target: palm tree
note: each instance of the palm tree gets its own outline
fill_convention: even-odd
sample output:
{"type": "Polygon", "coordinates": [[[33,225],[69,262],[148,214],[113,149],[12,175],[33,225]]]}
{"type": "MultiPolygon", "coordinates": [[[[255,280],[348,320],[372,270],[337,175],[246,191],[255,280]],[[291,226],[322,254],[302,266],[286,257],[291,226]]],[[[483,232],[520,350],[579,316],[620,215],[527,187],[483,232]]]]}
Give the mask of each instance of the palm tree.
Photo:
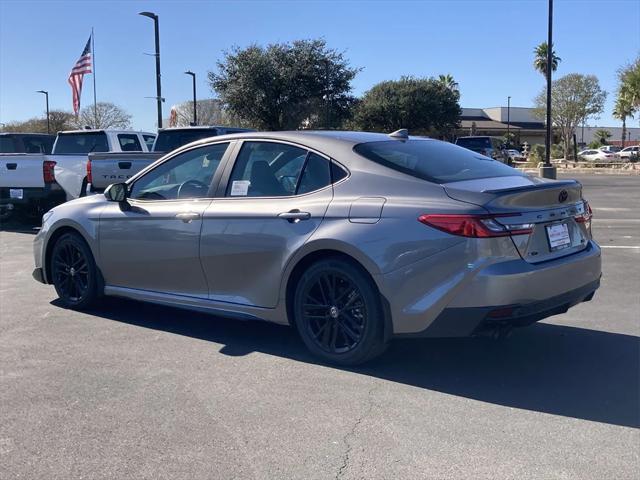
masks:
{"type": "Polygon", "coordinates": [[[634,109],[633,109],[629,96],[625,95],[623,91],[619,90],[616,100],[613,113],[613,117],[622,121],[622,130],[621,145],[623,149],[625,146],[625,141],[627,132],[626,125],[626,118],[629,117],[633,118],[634,109]]]}
{"type": "MultiPolygon", "coordinates": [[[[547,63],[548,47],[547,42],[543,42],[537,46],[534,51],[535,55],[534,62],[533,61],[534,68],[546,77],[547,71],[547,63]]],[[[561,58],[557,56],[554,50],[552,48],[552,71],[556,71],[561,58]]]]}
{"type": "Polygon", "coordinates": [[[611,137],[612,135],[608,130],[602,129],[598,129],[594,134],[594,135],[601,145],[605,145],[607,143],[607,139],[611,137]]]}
{"type": "Polygon", "coordinates": [[[457,82],[456,82],[451,74],[442,75],[441,73],[438,78],[438,82],[439,82],[447,88],[453,91],[458,91],[459,86],[457,82]]]}

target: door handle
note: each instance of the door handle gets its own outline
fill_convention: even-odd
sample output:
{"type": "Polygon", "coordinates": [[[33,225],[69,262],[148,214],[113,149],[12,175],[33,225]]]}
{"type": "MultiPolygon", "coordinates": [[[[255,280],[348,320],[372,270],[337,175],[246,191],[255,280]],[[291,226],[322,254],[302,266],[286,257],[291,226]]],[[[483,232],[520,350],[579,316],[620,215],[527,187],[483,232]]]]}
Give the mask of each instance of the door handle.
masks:
{"type": "Polygon", "coordinates": [[[308,220],[311,218],[311,214],[308,212],[302,212],[297,209],[295,209],[288,212],[285,212],[278,214],[279,218],[285,219],[291,223],[296,223],[302,220],[308,220]]]}
{"type": "Polygon", "coordinates": [[[200,214],[196,212],[182,212],[184,213],[180,213],[176,214],[176,218],[181,220],[185,223],[189,223],[193,221],[201,218],[200,214]]]}

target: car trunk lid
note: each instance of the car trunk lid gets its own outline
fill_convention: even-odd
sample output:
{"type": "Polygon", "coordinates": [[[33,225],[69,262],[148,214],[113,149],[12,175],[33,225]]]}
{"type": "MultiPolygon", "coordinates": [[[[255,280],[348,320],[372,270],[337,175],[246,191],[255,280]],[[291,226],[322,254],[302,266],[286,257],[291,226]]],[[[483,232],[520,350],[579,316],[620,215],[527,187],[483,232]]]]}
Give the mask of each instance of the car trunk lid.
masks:
{"type": "Polygon", "coordinates": [[[531,233],[511,237],[522,258],[530,263],[538,263],[574,253],[587,247],[590,236],[590,216],[587,205],[582,198],[582,187],[579,182],[572,180],[555,181],[526,176],[505,176],[448,183],[443,185],[448,196],[454,199],[483,207],[489,213],[496,216],[496,221],[514,230],[520,230],[524,225],[531,229],[531,233]]]}

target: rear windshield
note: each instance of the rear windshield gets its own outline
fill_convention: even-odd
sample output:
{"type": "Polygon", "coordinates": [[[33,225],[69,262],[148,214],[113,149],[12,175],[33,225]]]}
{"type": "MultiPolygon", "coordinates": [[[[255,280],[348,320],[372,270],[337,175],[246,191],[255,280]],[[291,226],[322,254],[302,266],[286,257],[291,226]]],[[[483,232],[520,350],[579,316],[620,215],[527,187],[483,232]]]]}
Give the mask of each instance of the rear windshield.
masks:
{"type": "Polygon", "coordinates": [[[107,139],[107,135],[103,132],[89,132],[84,133],[59,134],[55,146],[54,154],[86,154],[92,152],[108,152],[109,150],[107,139]]]}
{"type": "Polygon", "coordinates": [[[217,135],[217,129],[190,129],[188,130],[167,130],[159,132],[155,144],[154,151],[159,152],[169,152],[194,141],[205,138],[215,136],[217,135]]]}
{"type": "Polygon", "coordinates": [[[420,140],[398,141],[394,140],[359,144],[354,147],[355,152],[374,162],[415,177],[439,184],[460,181],[494,177],[511,176],[524,176],[520,172],[504,164],[474,152],[446,142],[431,140],[420,140]]]}
{"type": "Polygon", "coordinates": [[[2,135],[4,136],[0,136],[0,153],[16,153],[16,146],[14,138],[10,136],[6,136],[2,135]]]}
{"type": "Polygon", "coordinates": [[[486,137],[480,138],[459,138],[456,142],[457,145],[468,149],[475,150],[479,150],[493,147],[491,144],[490,138],[486,137]]]}

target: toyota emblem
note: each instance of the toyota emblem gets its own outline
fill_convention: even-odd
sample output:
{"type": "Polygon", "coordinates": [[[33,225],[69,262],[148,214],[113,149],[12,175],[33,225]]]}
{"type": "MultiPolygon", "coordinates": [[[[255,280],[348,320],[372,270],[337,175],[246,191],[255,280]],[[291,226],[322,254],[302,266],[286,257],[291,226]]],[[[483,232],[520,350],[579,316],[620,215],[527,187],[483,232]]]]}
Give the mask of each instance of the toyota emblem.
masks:
{"type": "Polygon", "coordinates": [[[562,190],[559,194],[558,198],[561,203],[566,201],[568,198],[568,193],[566,190],[562,190]]]}

